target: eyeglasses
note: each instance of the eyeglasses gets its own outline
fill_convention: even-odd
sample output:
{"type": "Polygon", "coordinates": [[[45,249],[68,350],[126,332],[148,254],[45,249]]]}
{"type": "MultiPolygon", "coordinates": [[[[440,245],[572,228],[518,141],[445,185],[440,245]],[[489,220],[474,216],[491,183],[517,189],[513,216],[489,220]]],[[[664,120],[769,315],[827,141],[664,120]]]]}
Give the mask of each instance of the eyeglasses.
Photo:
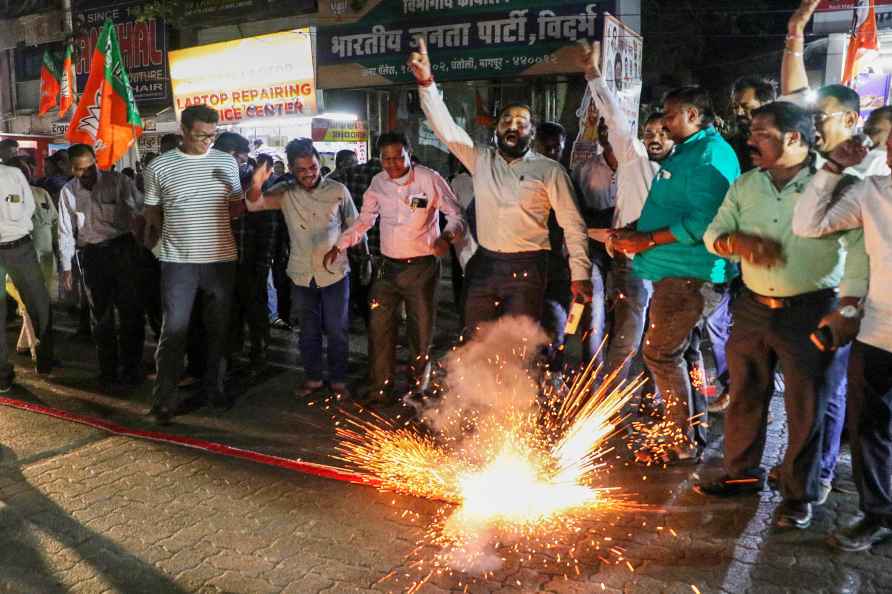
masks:
{"type": "Polygon", "coordinates": [[[845,114],[847,112],[841,111],[828,113],[820,112],[816,112],[813,114],[814,122],[818,124],[822,123],[828,119],[845,114]]]}

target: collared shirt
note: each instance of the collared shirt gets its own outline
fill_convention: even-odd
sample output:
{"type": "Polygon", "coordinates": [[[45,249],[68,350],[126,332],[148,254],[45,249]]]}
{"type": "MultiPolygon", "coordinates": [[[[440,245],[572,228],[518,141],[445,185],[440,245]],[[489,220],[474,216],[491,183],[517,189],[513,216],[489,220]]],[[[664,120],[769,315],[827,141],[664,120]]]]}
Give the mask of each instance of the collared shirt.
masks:
{"type": "Polygon", "coordinates": [[[24,175],[18,168],[0,165],[0,243],[6,243],[17,240],[29,234],[33,227],[32,218],[35,207],[32,191],[24,175]]]}
{"type": "Polygon", "coordinates": [[[602,78],[596,78],[589,82],[590,93],[599,113],[605,120],[610,132],[610,142],[617,160],[616,181],[616,204],[612,224],[612,228],[622,228],[638,220],[652,185],[653,179],[660,167],[659,163],[651,160],[644,144],[636,135],[637,131],[630,126],[614,93],[611,92],[602,78]]]}
{"type": "Polygon", "coordinates": [[[712,126],[696,133],[675,147],[673,154],[663,161],[653,184],[637,225],[638,231],[649,232],[668,227],[677,242],[655,246],[636,255],[633,261],[633,270],[638,277],[656,282],[666,278],[695,278],[714,283],[724,283],[736,276],[735,268],[730,262],[707,251],[703,241],[703,234],[714,218],[731,184],[740,175],[739,163],[733,150],[712,126]]]}
{"type": "Polygon", "coordinates": [[[308,287],[314,279],[318,287],[326,287],[342,280],[349,270],[347,255],[343,252],[327,270],[323,263],[324,256],[336,243],[342,232],[357,220],[357,210],[346,187],[342,184],[329,179],[323,179],[315,189],[307,190],[292,181],[281,197],[281,208],[287,228],[291,248],[287,268],[288,277],[298,286],[308,287]]]}
{"type": "MultiPolygon", "coordinates": [[[[373,158],[364,163],[347,168],[338,168],[327,177],[335,181],[342,183],[346,186],[358,209],[362,209],[362,200],[374,177],[382,171],[382,166],[379,159],[373,158]]],[[[374,225],[366,234],[369,251],[372,256],[379,256],[381,252],[379,229],[374,225]]]]}
{"type": "Polygon", "coordinates": [[[105,172],[97,170],[97,180],[92,190],[86,189],[76,177],[69,181],[61,190],[59,203],[60,215],[58,221],[59,245],[63,270],[67,271],[71,269],[71,263],[75,250],[75,243],[80,247],[109,240],[130,232],[133,215],[141,213],[143,209],[143,196],[128,177],[118,172],[105,172]]]}
{"type": "MultiPolygon", "coordinates": [[[[470,174],[463,172],[458,174],[450,181],[450,185],[462,210],[465,220],[469,220],[468,209],[474,198],[473,187],[473,180],[470,174]]],[[[455,240],[454,244],[457,256],[461,267],[464,270],[477,249],[477,244],[469,227],[462,237],[455,240]]]]}
{"type": "Polygon", "coordinates": [[[439,94],[435,84],[419,88],[422,108],[434,132],[462,162],[473,177],[478,243],[493,252],[513,253],[549,250],[548,215],[553,208],[558,222],[564,232],[570,256],[569,261],[573,280],[590,280],[591,268],[585,224],[575,202],[572,184],[562,165],[531,150],[522,157],[508,162],[492,147],[476,146],[466,131],[456,124],[439,94]]]}
{"type": "Polygon", "coordinates": [[[706,248],[715,254],[714,241],[726,233],[740,232],[772,239],[781,243],[785,262],[770,268],[741,261],[743,282],[752,291],[763,296],[788,297],[839,286],[842,296],[863,297],[867,291],[868,264],[864,251],[862,231],[856,230],[817,239],[804,238],[794,235],[792,227],[793,211],[805,187],[814,175],[814,170],[807,165],[779,191],[768,173],[757,168],[741,176],[731,187],[719,211],[703,237],[706,248]]]}
{"type": "Polygon", "coordinates": [[[451,232],[457,237],[463,236],[466,226],[458,203],[450,187],[438,173],[426,167],[417,165],[401,178],[393,179],[384,171],[375,176],[363,199],[363,203],[358,220],[344,232],[338,242],[340,248],[345,249],[359,242],[366,231],[373,227],[380,215],[381,253],[388,258],[405,259],[432,255],[432,245],[440,235],[439,214],[443,213],[447,220],[445,231],[451,232]]]}
{"type": "Polygon", "coordinates": [[[858,339],[863,342],[892,353],[892,267],[888,266],[892,259],[892,176],[871,176],[849,187],[841,193],[835,191],[841,177],[821,169],[806,187],[795,209],[793,219],[793,230],[796,234],[808,237],[815,237],[844,230],[863,228],[865,249],[869,260],[869,287],[864,306],[864,317],[861,323],[858,339]]]}
{"type": "Polygon", "coordinates": [[[33,226],[32,237],[35,249],[39,255],[50,255],[54,254],[53,243],[54,232],[57,228],[58,220],[58,212],[49,193],[43,187],[31,186],[35,207],[32,219],[33,226]]]}
{"type": "Polygon", "coordinates": [[[241,197],[242,191],[237,160],[227,153],[212,148],[203,155],[190,155],[176,148],[161,155],[151,162],[144,172],[146,205],[161,207],[164,215],[159,257],[161,261],[180,263],[207,263],[237,261],[237,250],[231,227],[229,205],[231,199],[241,197]]]}

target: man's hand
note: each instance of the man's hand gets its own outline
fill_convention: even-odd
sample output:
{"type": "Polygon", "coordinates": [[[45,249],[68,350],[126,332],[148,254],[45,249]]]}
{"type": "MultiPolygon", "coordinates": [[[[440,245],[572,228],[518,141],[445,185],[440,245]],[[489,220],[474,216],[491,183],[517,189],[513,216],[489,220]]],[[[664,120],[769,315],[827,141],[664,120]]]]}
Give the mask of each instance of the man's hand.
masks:
{"type": "Polygon", "coordinates": [[[586,40],[580,40],[581,55],[580,60],[580,68],[584,74],[587,80],[591,80],[602,77],[599,65],[601,49],[599,40],[591,43],[586,40]]]}
{"type": "Polygon", "coordinates": [[[833,337],[833,350],[839,349],[853,341],[856,337],[860,329],[861,317],[848,318],[844,316],[837,309],[824,317],[818,324],[818,328],[825,327],[829,327],[833,337]]]}
{"type": "Polygon", "coordinates": [[[655,243],[652,234],[629,230],[616,230],[611,234],[609,243],[613,250],[632,255],[642,252],[654,247],[655,243]]]}
{"type": "Polygon", "coordinates": [[[584,303],[590,303],[593,298],[593,286],[591,280],[579,280],[575,281],[571,281],[570,289],[574,301],[580,301],[584,303]]]}
{"type": "Polygon", "coordinates": [[[445,235],[441,234],[434,242],[432,246],[432,251],[435,256],[439,258],[445,256],[449,252],[450,242],[445,235]]]}
{"type": "Polygon", "coordinates": [[[861,163],[868,153],[869,149],[863,145],[862,138],[852,138],[838,145],[830,154],[830,159],[843,168],[843,169],[857,165],[861,163]]]}
{"type": "MultiPolygon", "coordinates": [[[[269,180],[273,173],[272,169],[266,161],[263,161],[255,167],[252,177],[252,188],[261,189],[265,183],[269,180]]],[[[259,198],[259,193],[255,199],[259,198]]]]}
{"type": "Polygon", "coordinates": [[[323,265],[326,270],[330,272],[332,271],[329,268],[336,260],[340,254],[341,250],[337,246],[333,246],[325,255],[323,258],[323,265]]]}
{"type": "Polygon", "coordinates": [[[73,277],[71,269],[66,271],[62,271],[60,279],[62,284],[62,286],[65,291],[71,291],[73,287],[73,277]]]}
{"type": "Polygon", "coordinates": [[[421,35],[416,37],[418,48],[418,52],[411,52],[407,65],[418,83],[421,83],[432,79],[432,74],[430,61],[428,55],[425,38],[421,35]]]}
{"type": "Polygon", "coordinates": [[[797,36],[803,34],[808,23],[812,17],[821,0],[802,0],[802,2],[797,10],[792,15],[788,22],[788,34],[797,36]]]}
{"type": "Polygon", "coordinates": [[[780,243],[772,239],[741,233],[734,233],[730,241],[733,254],[754,265],[768,268],[784,263],[783,249],[780,243]]]}

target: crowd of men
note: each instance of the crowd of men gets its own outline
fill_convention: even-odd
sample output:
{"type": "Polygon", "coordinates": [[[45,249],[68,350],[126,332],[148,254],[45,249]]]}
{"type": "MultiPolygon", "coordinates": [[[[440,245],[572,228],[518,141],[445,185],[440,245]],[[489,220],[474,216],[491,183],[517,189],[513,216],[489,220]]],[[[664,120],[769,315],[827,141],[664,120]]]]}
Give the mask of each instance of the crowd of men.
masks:
{"type": "MultiPolygon", "coordinates": [[[[644,464],[696,464],[708,442],[702,342],[708,339],[725,393],[712,407],[725,410],[724,475],[695,484],[704,496],[733,496],[756,492],[772,480],[784,498],[775,520],[780,527],[804,529],[830,494],[846,418],[863,518],[833,535],[831,544],[846,551],[863,551],[892,535],[892,303],[889,296],[892,216],[889,153],[892,107],[875,110],[859,132],[860,97],[849,87],[828,84],[810,95],[803,59],[804,30],[818,2],[805,0],[789,21],[778,98],[772,82],[746,76],[732,87],[733,133],[721,134],[708,92],[696,85],[673,89],[643,122],[643,139],[627,128],[616,96],[599,71],[598,47],[587,47],[581,63],[601,122],[601,154],[569,172],[562,163],[567,133],[555,122],[537,123],[529,106],[509,103],[498,112],[493,146],[476,143],[451,115],[437,88],[424,42],[408,59],[426,119],[457,161],[452,183],[414,160],[409,139],[397,130],[378,137],[376,158],[359,165],[350,151],[339,153],[335,171],[326,176],[312,141],[298,138],[287,145],[285,167],[264,156],[249,164],[250,143],[236,133],[217,133],[218,112],[201,104],[182,111],[182,138],[167,137],[161,153],[146,159],[141,173],[97,170],[92,147],[78,144],[51,160],[42,195],[31,186],[31,165],[1,144],[0,264],[18,293],[27,316],[38,374],[50,374],[54,365],[51,310],[45,275],[55,228],[62,288],[80,287],[90,315],[102,380],[137,385],[146,379],[142,356],[146,321],[158,337],[152,419],[166,424],[178,411],[184,367],[200,381],[210,405],[226,408],[226,365],[248,340],[251,364],[262,365],[271,321],[282,322],[272,303],[290,299],[296,315],[304,380],[296,392],[303,397],[327,388],[347,397],[348,321],[352,307],[368,324],[369,372],[364,399],[384,404],[397,398],[396,345],[403,318],[409,345],[409,391],[418,396],[428,391],[442,257],[451,253],[455,294],[466,339],[488,322],[510,314],[540,320],[553,342],[547,356],[553,379],[564,367],[564,324],[574,302],[585,303],[583,355],[594,357],[605,333],[604,368],[625,379],[639,350],[654,384],[668,441],[637,453],[644,464]],[[772,394],[782,372],[789,432],[784,462],[768,472],[761,466],[772,394]]],[[[0,339],[0,391],[9,391],[14,375],[0,339]]]]}

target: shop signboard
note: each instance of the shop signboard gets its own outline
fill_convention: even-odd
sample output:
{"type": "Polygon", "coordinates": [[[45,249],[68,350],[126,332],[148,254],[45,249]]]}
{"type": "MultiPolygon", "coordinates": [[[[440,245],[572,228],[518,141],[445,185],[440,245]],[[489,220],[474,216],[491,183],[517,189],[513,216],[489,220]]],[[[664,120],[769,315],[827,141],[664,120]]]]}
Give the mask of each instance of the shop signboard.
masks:
{"type": "Polygon", "coordinates": [[[131,2],[104,7],[87,9],[76,14],[76,29],[79,33],[74,42],[76,57],[75,67],[77,76],[78,89],[83,89],[87,81],[94,48],[103,23],[108,18],[114,22],[129,78],[137,103],[166,101],[169,95],[169,81],[167,73],[167,38],[165,21],[157,19],[139,20],[137,12],[143,2],[131,2]]]}
{"type": "Polygon", "coordinates": [[[426,38],[435,77],[439,80],[464,80],[578,72],[575,44],[578,40],[599,38],[603,28],[604,12],[615,12],[615,0],[369,0],[361,12],[352,11],[347,3],[336,0],[319,0],[321,22],[339,21],[339,24],[320,28],[318,34],[318,79],[320,88],[364,87],[411,82],[411,75],[406,66],[407,55],[417,47],[416,37],[426,38]]]}
{"type": "Polygon", "coordinates": [[[865,121],[872,111],[888,104],[890,92],[890,81],[892,81],[892,75],[879,73],[861,74],[854,80],[854,90],[860,95],[860,116],[865,121]]]}
{"type": "Polygon", "coordinates": [[[184,19],[188,21],[194,20],[200,22],[204,26],[222,24],[228,22],[243,22],[247,20],[268,19],[314,12],[316,8],[316,0],[194,0],[186,6],[184,13],[184,19]]]}
{"type": "MultiPolygon", "coordinates": [[[[601,43],[600,66],[603,78],[611,92],[617,96],[624,115],[627,129],[637,136],[640,95],[642,86],[642,70],[643,42],[642,37],[629,28],[620,20],[609,15],[604,18],[604,29],[601,43]]],[[[571,153],[571,168],[589,159],[598,151],[598,123],[600,116],[587,86],[582,103],[577,115],[579,119],[579,133],[571,153]]]]}
{"type": "Polygon", "coordinates": [[[219,111],[221,124],[229,124],[245,120],[315,115],[317,111],[317,102],[310,29],[304,28],[237,40],[206,45],[169,52],[170,71],[174,106],[178,121],[182,110],[191,105],[206,104],[219,111]]]}
{"type": "Polygon", "coordinates": [[[368,129],[366,123],[361,120],[343,121],[317,117],[312,119],[311,134],[313,142],[324,142],[363,143],[368,141],[368,129]]]}

